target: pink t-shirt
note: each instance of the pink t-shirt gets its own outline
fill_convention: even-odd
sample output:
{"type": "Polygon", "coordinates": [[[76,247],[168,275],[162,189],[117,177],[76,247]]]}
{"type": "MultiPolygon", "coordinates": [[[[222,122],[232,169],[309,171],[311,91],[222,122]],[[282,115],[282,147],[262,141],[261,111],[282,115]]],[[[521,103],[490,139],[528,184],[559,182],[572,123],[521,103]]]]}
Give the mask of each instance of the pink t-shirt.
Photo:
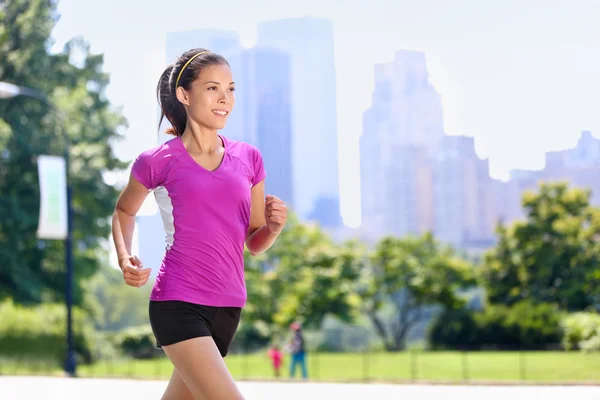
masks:
{"type": "Polygon", "coordinates": [[[246,143],[232,140],[220,136],[224,144],[225,152],[221,165],[212,172],[199,165],[188,153],[179,137],[139,154],[132,167],[132,175],[149,190],[153,190],[161,215],[166,235],[166,251],[151,294],[150,300],[177,300],[209,306],[244,307],[246,300],[243,254],[245,240],[250,219],[251,187],[264,179],[266,175],[261,154],[257,148],[246,143]]]}

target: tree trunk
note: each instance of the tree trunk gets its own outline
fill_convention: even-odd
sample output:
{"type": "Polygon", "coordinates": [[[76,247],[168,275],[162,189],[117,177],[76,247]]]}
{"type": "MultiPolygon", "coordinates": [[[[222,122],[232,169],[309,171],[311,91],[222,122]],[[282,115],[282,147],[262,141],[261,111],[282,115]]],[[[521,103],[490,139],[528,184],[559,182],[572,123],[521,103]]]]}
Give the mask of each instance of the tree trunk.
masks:
{"type": "Polygon", "coordinates": [[[408,332],[410,331],[415,324],[419,322],[422,316],[422,305],[406,300],[398,311],[396,324],[392,324],[392,330],[391,335],[393,339],[394,349],[398,351],[406,349],[406,344],[408,332]]]}
{"type": "Polygon", "coordinates": [[[372,322],[375,328],[378,335],[382,340],[386,351],[393,351],[393,345],[389,341],[387,332],[383,323],[380,318],[376,315],[375,311],[369,311],[368,315],[372,322]]]}

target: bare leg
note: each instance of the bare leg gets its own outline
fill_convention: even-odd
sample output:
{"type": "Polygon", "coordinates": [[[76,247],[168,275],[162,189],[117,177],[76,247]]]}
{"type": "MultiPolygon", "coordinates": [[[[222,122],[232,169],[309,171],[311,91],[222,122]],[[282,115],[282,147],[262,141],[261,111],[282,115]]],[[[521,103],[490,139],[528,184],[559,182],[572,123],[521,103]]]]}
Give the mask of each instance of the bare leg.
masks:
{"type": "Polygon", "coordinates": [[[163,346],[164,351],[175,367],[179,376],[183,381],[196,400],[245,400],[237,387],[212,337],[207,336],[187,340],[168,346],[163,346]]]}
{"type": "Polygon", "coordinates": [[[174,369],[166,390],[161,399],[162,400],[195,400],[194,397],[181,377],[175,367],[174,369]]]}

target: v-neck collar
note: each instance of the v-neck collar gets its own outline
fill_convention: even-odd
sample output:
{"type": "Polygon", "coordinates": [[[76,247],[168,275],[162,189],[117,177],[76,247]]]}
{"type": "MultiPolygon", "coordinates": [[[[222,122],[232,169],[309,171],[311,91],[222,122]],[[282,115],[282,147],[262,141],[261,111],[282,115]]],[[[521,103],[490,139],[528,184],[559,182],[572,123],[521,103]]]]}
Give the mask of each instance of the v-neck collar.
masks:
{"type": "Polygon", "coordinates": [[[181,147],[181,149],[185,154],[188,159],[204,171],[210,173],[216,173],[221,169],[226,157],[228,153],[228,148],[226,139],[220,135],[216,135],[221,139],[224,148],[224,152],[220,163],[214,170],[210,170],[206,168],[197,162],[187,150],[184,145],[181,136],[177,136],[176,140],[181,147]]]}

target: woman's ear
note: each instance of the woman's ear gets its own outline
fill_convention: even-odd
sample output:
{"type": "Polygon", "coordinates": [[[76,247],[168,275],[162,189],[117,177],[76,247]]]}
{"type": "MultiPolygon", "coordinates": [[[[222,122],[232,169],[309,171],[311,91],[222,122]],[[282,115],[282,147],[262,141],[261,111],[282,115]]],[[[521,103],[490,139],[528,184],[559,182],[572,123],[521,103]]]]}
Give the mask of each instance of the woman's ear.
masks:
{"type": "Polygon", "coordinates": [[[189,106],[189,98],[188,93],[182,86],[178,86],[176,90],[176,96],[179,102],[183,104],[184,105],[189,106]]]}

